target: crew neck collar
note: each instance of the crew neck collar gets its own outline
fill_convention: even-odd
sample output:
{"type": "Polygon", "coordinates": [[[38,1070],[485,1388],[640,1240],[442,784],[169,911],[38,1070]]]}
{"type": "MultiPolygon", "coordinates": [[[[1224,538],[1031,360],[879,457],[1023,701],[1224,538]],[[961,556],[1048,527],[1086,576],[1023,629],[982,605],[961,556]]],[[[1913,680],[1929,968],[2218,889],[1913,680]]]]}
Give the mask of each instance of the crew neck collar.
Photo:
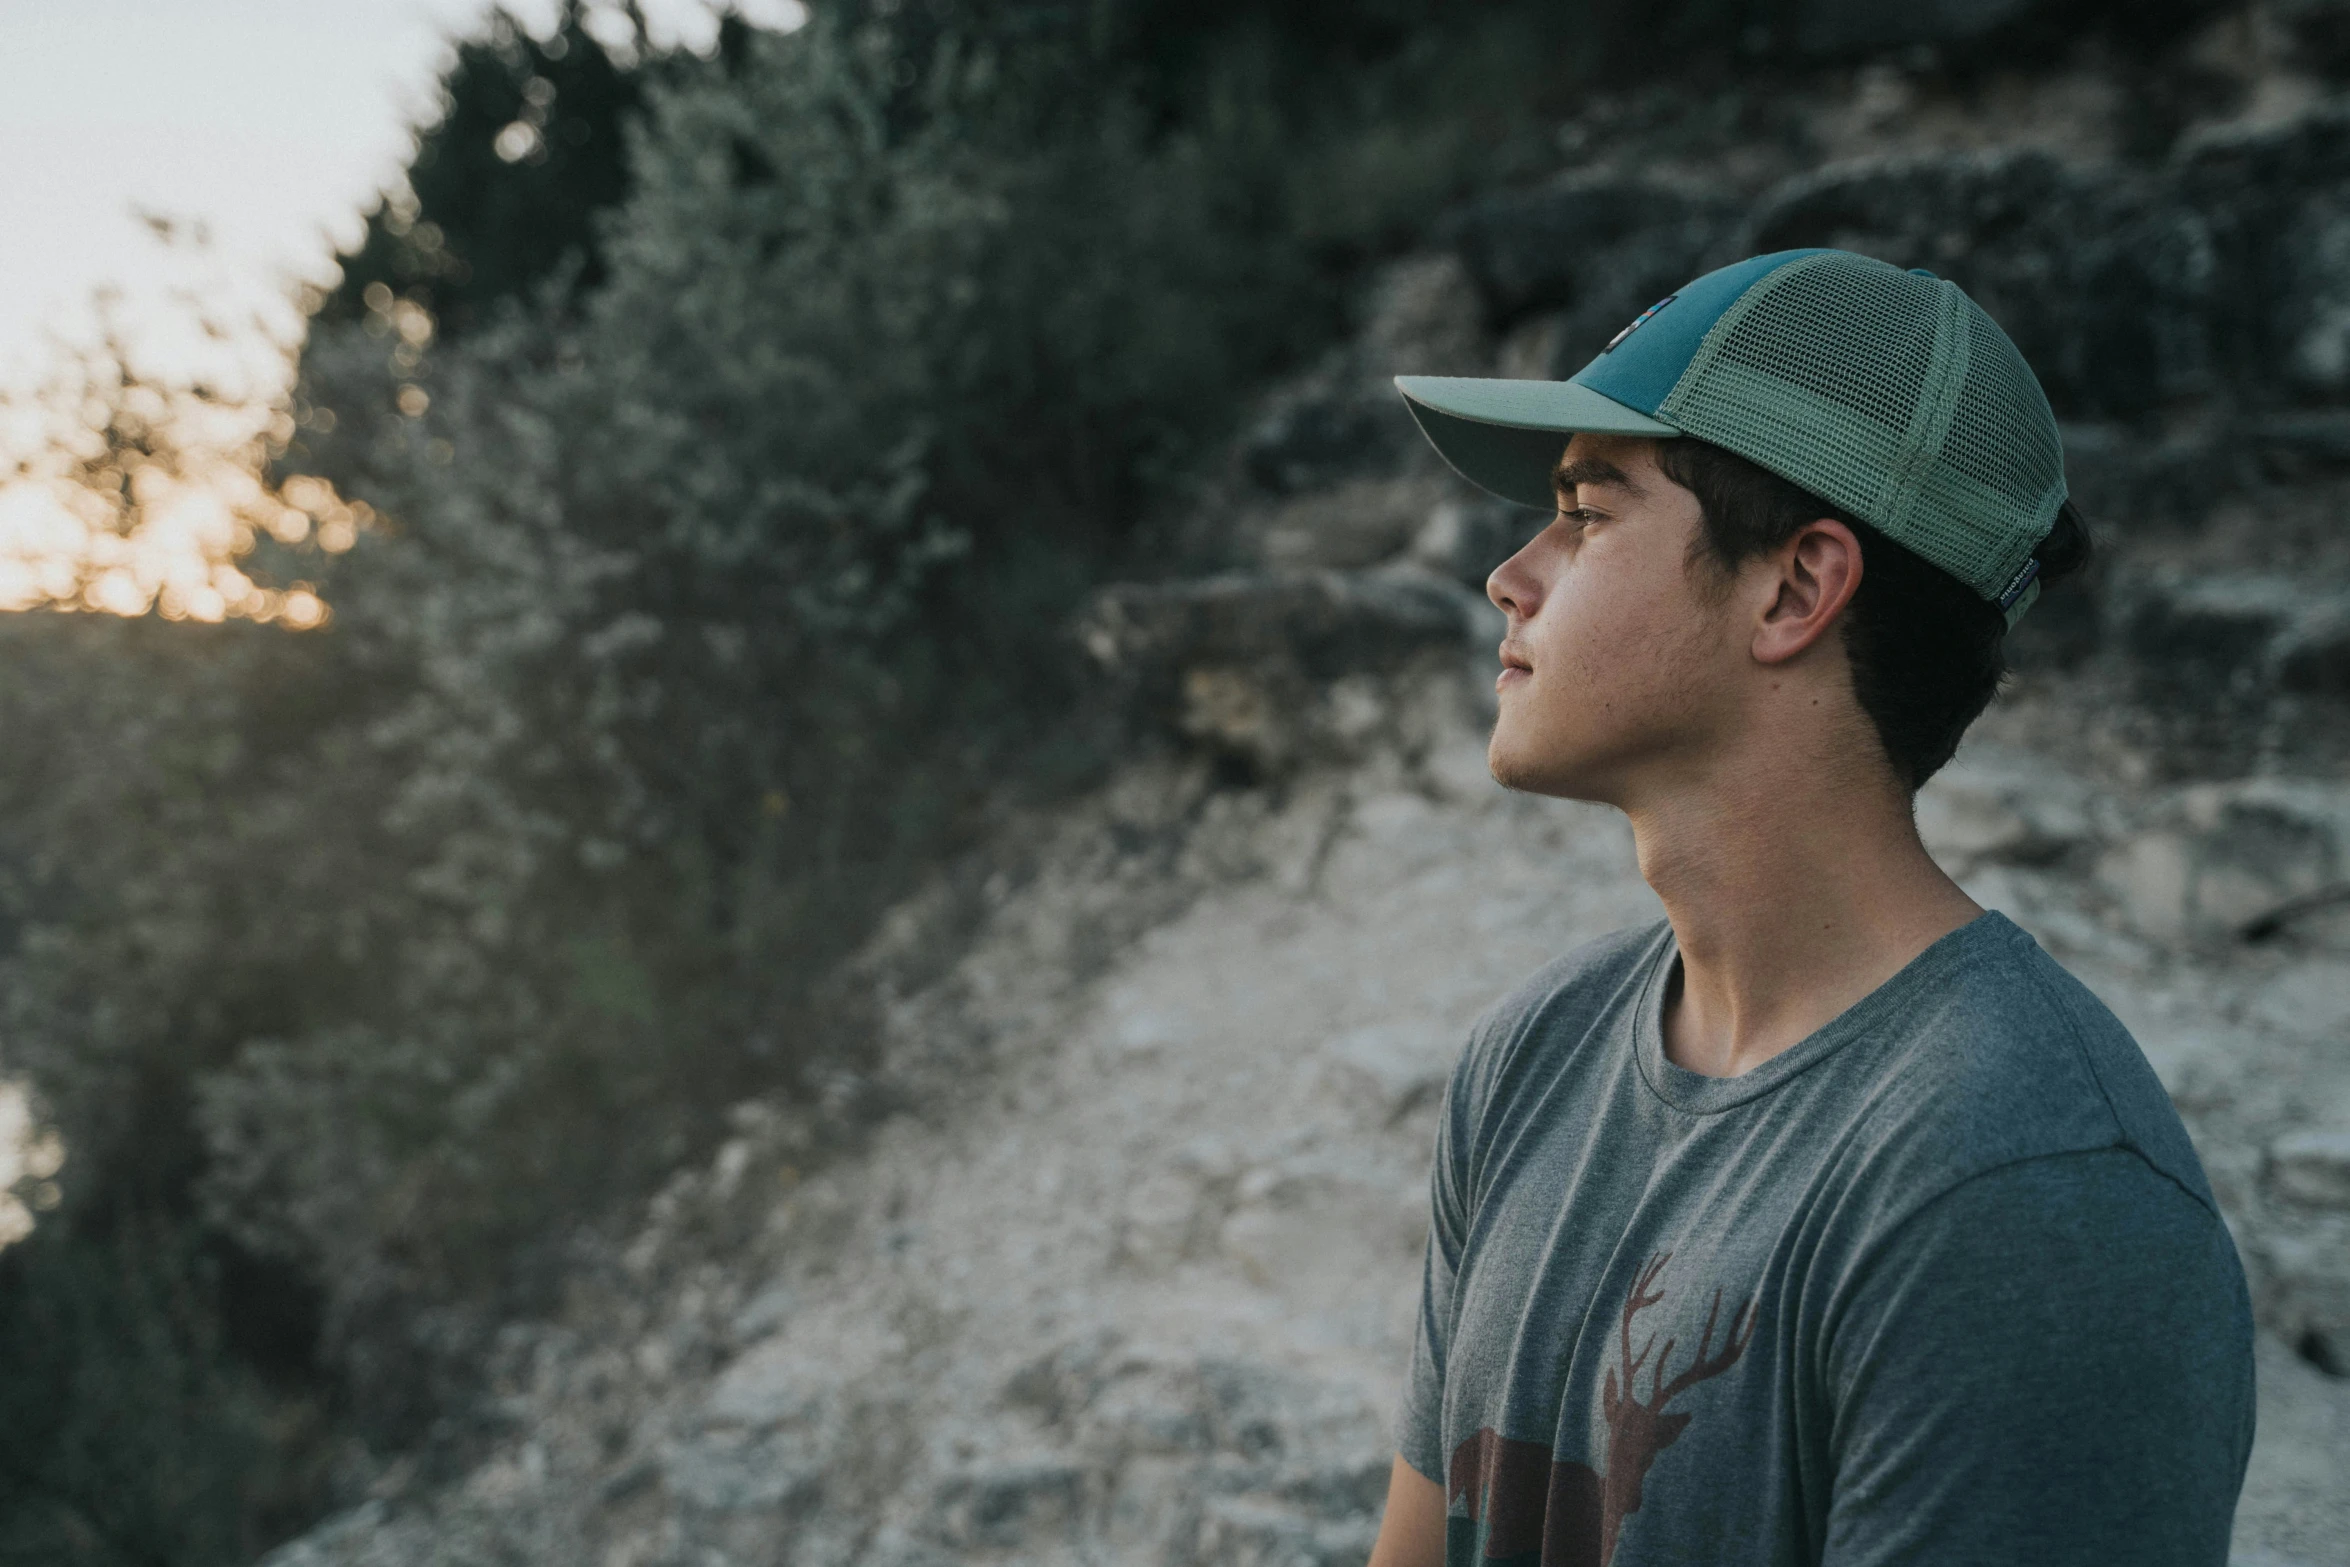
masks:
{"type": "Polygon", "coordinates": [[[1706,1114],[1726,1110],[1760,1097],[1834,1054],[1839,1048],[1896,1015],[1920,991],[1936,983],[1977,955],[2029,937],[2003,914],[1991,909],[1938,939],[1885,982],[1810,1035],[1747,1072],[1726,1078],[1693,1072],[1670,1061],[1664,1051],[1662,1016],[1669,981],[1681,959],[1669,921],[1661,926],[1648,961],[1635,1009],[1635,1054],[1647,1088],[1666,1103],[1689,1113],[1706,1114]]]}

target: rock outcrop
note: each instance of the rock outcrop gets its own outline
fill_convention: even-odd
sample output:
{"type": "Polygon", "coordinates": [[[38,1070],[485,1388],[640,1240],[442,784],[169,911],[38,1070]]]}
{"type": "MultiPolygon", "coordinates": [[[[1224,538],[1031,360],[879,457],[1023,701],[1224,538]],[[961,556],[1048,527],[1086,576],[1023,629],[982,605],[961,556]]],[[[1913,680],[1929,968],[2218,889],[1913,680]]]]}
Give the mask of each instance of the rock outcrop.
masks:
{"type": "MultiPolygon", "coordinates": [[[[1505,795],[1483,778],[1475,703],[1430,685],[1415,747],[1377,741],[1345,767],[1304,767],[1280,789],[1218,787],[1204,757],[1141,764],[1031,847],[1026,880],[998,890],[978,938],[953,968],[889,1003],[899,1070],[926,1088],[852,1157],[807,1169],[808,1134],[785,1114],[745,1106],[735,1139],[663,1195],[634,1244],[583,1283],[569,1320],[512,1330],[494,1391],[512,1432],[462,1483],[385,1497],[283,1554],[274,1567],[487,1561],[1360,1563],[1368,1549],[1388,1455],[1387,1416],[1411,1321],[1433,1100],[1467,1023],[1493,996],[1564,947],[1656,913],[1612,814],[1505,795]],[[1088,929],[1141,929],[1104,960],[1088,929]]],[[[2178,787],[2120,785],[2094,756],[2052,757],[2036,735],[2080,718],[2038,691],[2013,706],[1920,800],[1928,841],[1979,898],[2025,923],[2131,1024],[2187,1116],[2255,1279],[2264,1332],[2262,1434],[2239,1537],[2277,1560],[2319,1562],[2350,1526],[2350,1488],[2321,1458],[2350,1426],[2350,1182],[2350,906],[2309,906],[2350,854],[2350,793],[2332,781],[2271,779],[2178,787]],[[2302,907],[2259,941],[2249,925],[2302,907]]]]}
{"type": "MultiPolygon", "coordinates": [[[[845,1152],[815,1107],[741,1106],[731,1140],[657,1199],[629,1244],[584,1258],[565,1313],[508,1329],[483,1410],[483,1456],[455,1478],[382,1472],[373,1498],[272,1558],[272,1567],[438,1563],[1359,1564],[1372,1540],[1417,1276],[1433,1101],[1469,1021],[1542,960],[1656,911],[1613,814],[1502,794],[1482,766],[1490,626],[1471,588],[1537,519],[1471,496],[1417,449],[1383,385],[1394,371],[1482,369],[1575,348],[1726,247],[1845,243],[1958,277],[2010,326],[2052,381],[2079,483],[2106,525],[2108,565],[2027,619],[2018,685],[1918,803],[1926,842],[1981,903],[2007,911],[2106,999],[2138,1037],[2192,1130],[2253,1278],[2261,1324],[2261,1433],[2238,1523],[2238,1562],[2315,1566],[2350,1544],[2350,905],[2350,547],[2340,527],[2350,447],[2350,111],[2324,106],[2277,123],[2203,133],[2160,162],[2115,169],[1995,146],[1977,121],[1945,151],[1810,170],[1761,194],[1587,173],[1460,216],[1456,250],[1396,267],[1361,340],[1273,395],[1240,438],[1205,537],[1240,569],[1106,593],[1074,632],[1129,726],[1134,757],[1098,792],[1049,820],[1024,821],[898,913],[860,968],[889,1042],[869,1103],[895,1108],[845,1152]]],[[[1965,33],[2033,10],[2017,3],[1927,7],[1899,25],[1965,33]]],[[[1892,25],[1848,7],[1795,8],[1823,38],[1892,25]]],[[[2331,9],[2288,8],[2321,32],[2331,9]]]]}

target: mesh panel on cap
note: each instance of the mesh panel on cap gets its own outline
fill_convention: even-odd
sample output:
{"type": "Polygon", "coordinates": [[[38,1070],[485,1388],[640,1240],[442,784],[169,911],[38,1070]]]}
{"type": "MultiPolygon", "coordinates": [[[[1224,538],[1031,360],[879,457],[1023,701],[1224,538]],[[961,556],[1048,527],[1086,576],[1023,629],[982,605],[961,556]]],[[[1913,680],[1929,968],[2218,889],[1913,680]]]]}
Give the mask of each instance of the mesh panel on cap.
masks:
{"type": "Polygon", "coordinates": [[[2022,566],[2065,498],[2061,445],[2052,413],[2042,390],[2018,350],[1991,318],[1970,300],[1964,300],[1971,353],[1968,384],[1955,409],[1950,434],[1942,449],[1942,465],[1998,496],[2005,510],[1975,517],[1976,528],[1991,527],[1988,573],[2002,584],[2022,566]],[[2030,538],[2017,543],[2014,528],[1993,526],[2011,516],[2026,523],[2030,538]]]}
{"type": "Polygon", "coordinates": [[[2064,493],[2053,417],[2028,368],[1999,328],[1954,286],[1856,255],[1829,253],[1803,258],[1765,277],[1717,322],[1658,415],[1779,473],[1996,598],[2045,532],[2064,493]]]}

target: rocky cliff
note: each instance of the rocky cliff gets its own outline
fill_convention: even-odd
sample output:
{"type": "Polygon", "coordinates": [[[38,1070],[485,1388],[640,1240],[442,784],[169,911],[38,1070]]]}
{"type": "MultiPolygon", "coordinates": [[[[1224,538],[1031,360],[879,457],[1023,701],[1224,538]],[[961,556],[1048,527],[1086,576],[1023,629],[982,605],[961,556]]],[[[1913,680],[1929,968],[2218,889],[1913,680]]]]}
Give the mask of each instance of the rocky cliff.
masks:
{"type": "Polygon", "coordinates": [[[1472,1017],[1546,957],[1656,912],[1612,813],[1502,793],[1481,761],[1493,625],[1473,586],[1528,524],[1437,470],[1384,386],[1394,371],[1567,372],[1638,307],[1714,260],[1765,246],[1842,243],[1959,278],[2009,327],[2046,376],[2107,564],[2024,622],[2018,681],[1919,805],[1928,842],[1980,901],[2008,912],[2102,995],[2135,1031],[2193,1131],[2254,1279],[2261,1320],[2261,1435],[2237,1530],[2239,1563],[2350,1563],[2350,784],[2350,162],[2350,110],[2259,43],[2214,26],[2196,69],[2240,75],[2239,114],[2144,150],[2144,77],[2094,57],[2025,77],[1872,66],[1802,90],[1600,102],[1564,130],[1558,181],[1455,214],[1440,246],[1389,271],[1350,347],[1265,400],[1180,534],[1228,572],[1112,591],[1072,631],[1132,733],[1132,759],[1096,794],[1049,819],[1021,821],[898,912],[855,976],[883,1017],[884,1065],[830,1108],[746,1104],[713,1160],[678,1175],[625,1247],[584,1246],[567,1310],[503,1335],[476,1460],[453,1476],[385,1469],[371,1499],[271,1558],[274,1567],[410,1563],[1360,1563],[1373,1536],[1418,1270],[1433,1100],[1472,1017]]]}

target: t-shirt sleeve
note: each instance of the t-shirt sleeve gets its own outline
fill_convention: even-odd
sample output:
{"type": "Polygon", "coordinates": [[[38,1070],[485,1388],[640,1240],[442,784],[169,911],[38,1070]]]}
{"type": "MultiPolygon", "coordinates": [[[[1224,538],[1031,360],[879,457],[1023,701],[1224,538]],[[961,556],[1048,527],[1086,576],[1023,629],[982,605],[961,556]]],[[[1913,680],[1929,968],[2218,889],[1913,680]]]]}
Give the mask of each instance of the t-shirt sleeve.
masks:
{"type": "Polygon", "coordinates": [[[1438,1122],[1431,1179],[1431,1213],[1413,1347],[1396,1418],[1397,1452],[1412,1468],[1440,1485],[1446,1481],[1442,1432],[1442,1405],[1456,1272],[1467,1232],[1471,1205],[1468,1165],[1474,1122],[1468,1101],[1472,1074],[1467,1055],[1449,1080],[1438,1122]]]}
{"type": "Polygon", "coordinates": [[[1909,1217],[1867,1258],[1829,1328],[1822,1364],[1831,1402],[1834,1472],[1824,1561],[1829,1567],[2113,1564],[2219,1567],[2228,1559],[2231,1518],[2249,1454],[2253,1424],[2252,1324],[2243,1274],[2227,1229],[2207,1207],[2124,1148],[2032,1158],[1971,1178],[1909,1217]]]}

